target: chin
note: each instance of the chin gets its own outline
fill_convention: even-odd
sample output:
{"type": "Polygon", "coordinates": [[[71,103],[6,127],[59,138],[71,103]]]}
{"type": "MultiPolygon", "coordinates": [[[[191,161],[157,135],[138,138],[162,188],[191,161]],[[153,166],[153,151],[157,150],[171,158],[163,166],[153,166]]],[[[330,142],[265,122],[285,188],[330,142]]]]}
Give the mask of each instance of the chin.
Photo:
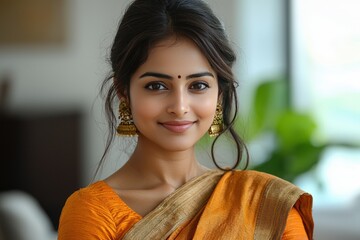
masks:
{"type": "Polygon", "coordinates": [[[189,142],[185,143],[171,142],[167,142],[169,143],[162,144],[161,147],[166,150],[172,152],[180,152],[189,150],[194,148],[195,144],[189,144],[189,142]]]}
{"type": "Polygon", "coordinates": [[[186,151],[194,148],[194,147],[197,142],[202,137],[199,135],[190,134],[188,135],[166,135],[164,136],[158,135],[154,137],[153,136],[149,137],[144,136],[144,134],[141,138],[145,141],[141,141],[144,143],[142,144],[148,144],[153,145],[153,148],[160,148],[167,151],[173,152],[177,152],[186,151]]]}

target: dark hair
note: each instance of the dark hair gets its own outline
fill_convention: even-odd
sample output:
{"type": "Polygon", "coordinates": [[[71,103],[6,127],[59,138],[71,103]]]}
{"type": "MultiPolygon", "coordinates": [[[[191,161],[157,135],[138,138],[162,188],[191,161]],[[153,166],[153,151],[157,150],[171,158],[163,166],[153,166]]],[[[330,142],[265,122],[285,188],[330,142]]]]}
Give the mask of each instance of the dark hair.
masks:
{"type": "MultiPolygon", "coordinates": [[[[206,3],[200,0],[135,0],[127,9],[121,21],[112,46],[110,60],[112,68],[112,72],[104,81],[101,88],[102,93],[107,92],[105,106],[106,113],[109,126],[109,134],[105,151],[99,164],[100,167],[108,152],[116,133],[116,119],[113,109],[113,102],[119,92],[125,96],[129,89],[130,81],[131,77],[140,65],[146,61],[150,49],[158,42],[172,36],[179,37],[185,37],[193,41],[199,48],[205,56],[214,70],[217,74],[220,93],[222,94],[222,102],[225,132],[229,133],[233,139],[237,148],[237,157],[233,169],[237,167],[241,161],[245,152],[246,158],[245,168],[247,167],[248,161],[248,154],[245,145],[233,128],[233,125],[236,118],[238,109],[237,102],[236,89],[237,83],[234,78],[232,70],[232,66],[236,59],[235,54],[231,47],[221,23],[206,3]],[[109,90],[106,86],[110,85],[109,90]]],[[[215,165],[220,169],[224,169],[215,161],[214,150],[214,146],[219,136],[212,142],[211,151],[211,155],[215,165]]]]}

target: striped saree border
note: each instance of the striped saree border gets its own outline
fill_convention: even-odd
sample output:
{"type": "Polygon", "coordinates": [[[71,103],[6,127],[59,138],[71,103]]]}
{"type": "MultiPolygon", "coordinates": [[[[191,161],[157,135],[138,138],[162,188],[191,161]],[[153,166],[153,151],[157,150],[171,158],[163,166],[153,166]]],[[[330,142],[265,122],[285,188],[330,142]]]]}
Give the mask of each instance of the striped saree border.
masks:
{"type": "Polygon", "coordinates": [[[258,211],[254,235],[254,239],[265,240],[270,240],[281,239],[286,226],[287,217],[292,207],[296,207],[299,212],[303,219],[309,239],[312,239],[312,234],[313,222],[311,217],[301,211],[303,210],[297,208],[301,204],[296,204],[297,202],[302,201],[309,206],[307,209],[311,209],[312,203],[312,198],[311,196],[295,186],[279,178],[270,179],[262,195],[261,204],[258,211]]]}
{"type": "Polygon", "coordinates": [[[167,239],[173,231],[174,231],[184,223],[194,217],[197,213],[206,203],[224,172],[219,170],[213,170],[193,179],[186,183],[168,197],[153,210],[131,228],[124,237],[123,240],[140,240],[147,239],[158,240],[167,239]]]}

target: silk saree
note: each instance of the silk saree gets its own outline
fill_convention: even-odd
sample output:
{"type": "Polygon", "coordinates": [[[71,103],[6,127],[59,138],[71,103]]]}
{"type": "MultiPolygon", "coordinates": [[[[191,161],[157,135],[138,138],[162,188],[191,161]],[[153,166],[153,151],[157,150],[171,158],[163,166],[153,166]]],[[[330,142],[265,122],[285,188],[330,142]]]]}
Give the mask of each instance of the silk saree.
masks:
{"type": "Polygon", "coordinates": [[[181,187],[168,197],[155,209],[134,225],[124,236],[123,240],[158,239],[180,240],[189,239],[202,239],[213,240],[224,239],[228,240],[237,239],[256,239],[267,240],[281,239],[284,231],[289,212],[294,208],[300,214],[308,239],[313,239],[312,200],[311,196],[292,184],[274,176],[254,171],[234,171],[224,172],[216,170],[209,172],[190,181],[181,187]]]}

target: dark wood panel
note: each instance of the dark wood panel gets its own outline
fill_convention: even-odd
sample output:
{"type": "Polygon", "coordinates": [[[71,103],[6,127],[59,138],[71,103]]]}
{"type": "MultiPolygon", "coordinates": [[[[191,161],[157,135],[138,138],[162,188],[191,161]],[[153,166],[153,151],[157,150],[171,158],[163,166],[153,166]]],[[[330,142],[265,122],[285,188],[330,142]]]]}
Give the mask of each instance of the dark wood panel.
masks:
{"type": "Polygon", "coordinates": [[[26,191],[36,198],[43,207],[53,221],[54,227],[58,226],[58,219],[63,205],[67,197],[74,191],[79,188],[80,167],[81,153],[81,117],[79,113],[66,113],[64,114],[45,114],[28,116],[4,115],[0,116],[0,131],[1,135],[0,144],[1,163],[0,184],[0,190],[18,189],[26,191]]]}

